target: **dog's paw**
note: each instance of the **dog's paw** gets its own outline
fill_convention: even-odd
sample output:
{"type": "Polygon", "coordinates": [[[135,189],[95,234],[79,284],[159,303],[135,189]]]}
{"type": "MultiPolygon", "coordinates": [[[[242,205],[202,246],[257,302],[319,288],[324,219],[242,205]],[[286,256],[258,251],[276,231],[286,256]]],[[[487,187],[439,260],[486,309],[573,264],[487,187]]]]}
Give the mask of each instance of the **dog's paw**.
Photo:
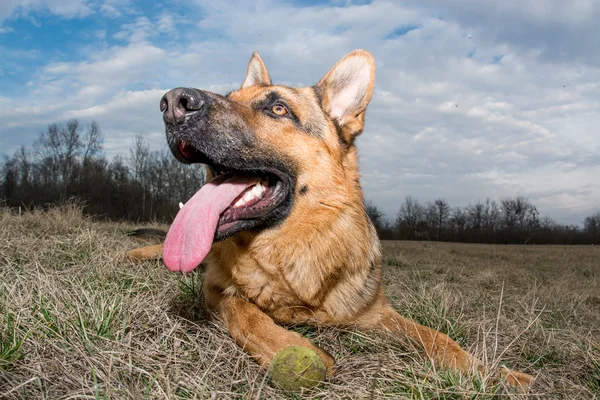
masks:
{"type": "Polygon", "coordinates": [[[516,371],[511,370],[503,365],[500,370],[500,376],[510,385],[516,388],[518,392],[526,392],[532,384],[534,380],[534,377],[528,374],[516,371]]]}
{"type": "Polygon", "coordinates": [[[156,245],[154,246],[149,246],[138,248],[131,250],[126,253],[126,258],[137,261],[150,260],[160,259],[162,256],[162,245],[156,245]]]}

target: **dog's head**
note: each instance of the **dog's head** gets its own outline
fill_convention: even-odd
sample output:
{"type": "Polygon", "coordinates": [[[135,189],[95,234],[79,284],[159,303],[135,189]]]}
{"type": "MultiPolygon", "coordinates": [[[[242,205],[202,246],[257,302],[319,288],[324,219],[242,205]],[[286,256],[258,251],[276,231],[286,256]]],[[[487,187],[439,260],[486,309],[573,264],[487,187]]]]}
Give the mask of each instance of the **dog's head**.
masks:
{"type": "Polygon", "coordinates": [[[170,269],[185,271],[195,268],[210,249],[211,243],[245,231],[259,232],[309,220],[322,209],[334,213],[349,205],[362,204],[362,196],[358,182],[357,157],[354,140],[363,131],[365,111],[372,94],[375,78],[375,66],[372,54],[358,49],[344,57],[314,87],[296,88],[272,84],[266,67],[259,55],[254,53],[248,66],[247,75],[240,89],[223,96],[198,89],[184,88],[173,89],[164,96],[161,103],[169,146],[176,157],[183,162],[207,164],[216,177],[198,192],[180,211],[173,224],[165,243],[164,260],[170,269]]]}

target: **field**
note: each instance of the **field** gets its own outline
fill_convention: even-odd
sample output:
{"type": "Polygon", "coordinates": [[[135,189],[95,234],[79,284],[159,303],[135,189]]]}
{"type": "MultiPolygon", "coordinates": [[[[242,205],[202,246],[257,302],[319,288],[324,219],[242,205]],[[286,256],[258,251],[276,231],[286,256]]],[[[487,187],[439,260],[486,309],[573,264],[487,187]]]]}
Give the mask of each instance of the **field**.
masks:
{"type": "MultiPolygon", "coordinates": [[[[220,323],[211,318],[201,303],[201,271],[185,276],[170,273],[158,262],[133,263],[118,256],[123,252],[138,245],[123,235],[132,225],[97,222],[84,218],[76,207],[68,207],[18,216],[5,210],[0,210],[0,398],[35,399],[97,398],[140,399],[319,398],[323,399],[358,398],[464,399],[523,398],[489,376],[465,375],[433,370],[419,352],[392,342],[387,337],[330,328],[290,327],[307,335],[337,358],[339,372],[321,388],[310,393],[287,395],[271,387],[265,372],[234,344],[220,323]]],[[[468,245],[425,242],[385,242],[384,275],[388,296],[399,312],[424,324],[442,330],[481,357],[491,368],[501,363],[538,376],[529,398],[600,399],[600,247],[569,247],[468,245]]]]}

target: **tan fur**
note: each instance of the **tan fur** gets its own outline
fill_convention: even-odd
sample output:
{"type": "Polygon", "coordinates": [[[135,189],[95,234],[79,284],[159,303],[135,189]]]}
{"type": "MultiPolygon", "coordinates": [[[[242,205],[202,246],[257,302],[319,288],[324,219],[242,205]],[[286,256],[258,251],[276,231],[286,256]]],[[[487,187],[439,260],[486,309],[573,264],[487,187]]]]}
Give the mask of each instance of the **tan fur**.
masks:
{"type": "MultiPolygon", "coordinates": [[[[298,334],[282,328],[278,323],[310,323],[382,330],[420,345],[436,365],[466,371],[483,368],[480,362],[471,356],[446,335],[401,317],[386,301],[381,281],[380,244],[376,233],[365,211],[362,192],[359,182],[358,159],[354,138],[363,131],[366,107],[371,98],[375,79],[375,64],[369,52],[359,50],[349,54],[331,69],[314,88],[293,88],[272,85],[264,64],[256,52],[252,57],[244,84],[240,90],[229,94],[228,99],[236,103],[258,139],[269,144],[274,156],[283,155],[297,166],[297,182],[293,209],[281,224],[257,233],[243,232],[213,245],[207,258],[204,289],[207,305],[221,317],[235,341],[252,355],[261,365],[268,366],[276,353],[288,346],[303,345],[315,349],[329,368],[334,366],[333,358],[298,334]],[[293,124],[273,124],[273,119],[248,107],[271,91],[276,91],[287,101],[299,119],[320,135],[312,135],[300,130],[293,124]]],[[[513,385],[526,387],[533,377],[503,369],[500,373],[513,385]]],[[[147,251],[138,249],[131,254],[137,259],[157,255],[157,246],[147,251]]]]}
{"type": "Polygon", "coordinates": [[[163,244],[147,246],[135,249],[128,252],[128,257],[135,260],[143,260],[158,259],[162,257],[163,244]]]}

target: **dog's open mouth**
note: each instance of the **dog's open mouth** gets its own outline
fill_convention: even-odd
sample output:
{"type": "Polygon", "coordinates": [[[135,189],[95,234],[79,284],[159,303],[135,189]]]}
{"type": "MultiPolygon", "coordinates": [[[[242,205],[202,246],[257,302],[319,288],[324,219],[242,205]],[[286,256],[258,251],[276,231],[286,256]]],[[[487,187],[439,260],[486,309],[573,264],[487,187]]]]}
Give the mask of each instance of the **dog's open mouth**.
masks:
{"type": "Polygon", "coordinates": [[[177,146],[181,157],[188,163],[205,163],[214,171],[216,177],[202,187],[180,210],[170,228],[164,243],[163,258],[166,266],[171,270],[187,272],[199,265],[209,251],[214,240],[220,240],[242,230],[255,227],[285,201],[288,191],[283,174],[279,171],[254,168],[250,165],[247,169],[233,168],[215,163],[188,143],[181,141],[177,146]]]}
{"type": "Polygon", "coordinates": [[[241,170],[230,168],[210,162],[207,157],[195,150],[193,146],[182,140],[177,146],[183,158],[190,163],[198,162],[202,162],[208,165],[212,170],[216,178],[217,177],[225,176],[225,179],[235,177],[240,178],[244,177],[250,182],[258,181],[241,192],[221,214],[218,223],[216,237],[220,238],[227,235],[228,231],[236,221],[252,219],[263,216],[274,209],[284,200],[285,196],[284,185],[281,179],[275,174],[270,172],[257,170],[241,170]]]}

